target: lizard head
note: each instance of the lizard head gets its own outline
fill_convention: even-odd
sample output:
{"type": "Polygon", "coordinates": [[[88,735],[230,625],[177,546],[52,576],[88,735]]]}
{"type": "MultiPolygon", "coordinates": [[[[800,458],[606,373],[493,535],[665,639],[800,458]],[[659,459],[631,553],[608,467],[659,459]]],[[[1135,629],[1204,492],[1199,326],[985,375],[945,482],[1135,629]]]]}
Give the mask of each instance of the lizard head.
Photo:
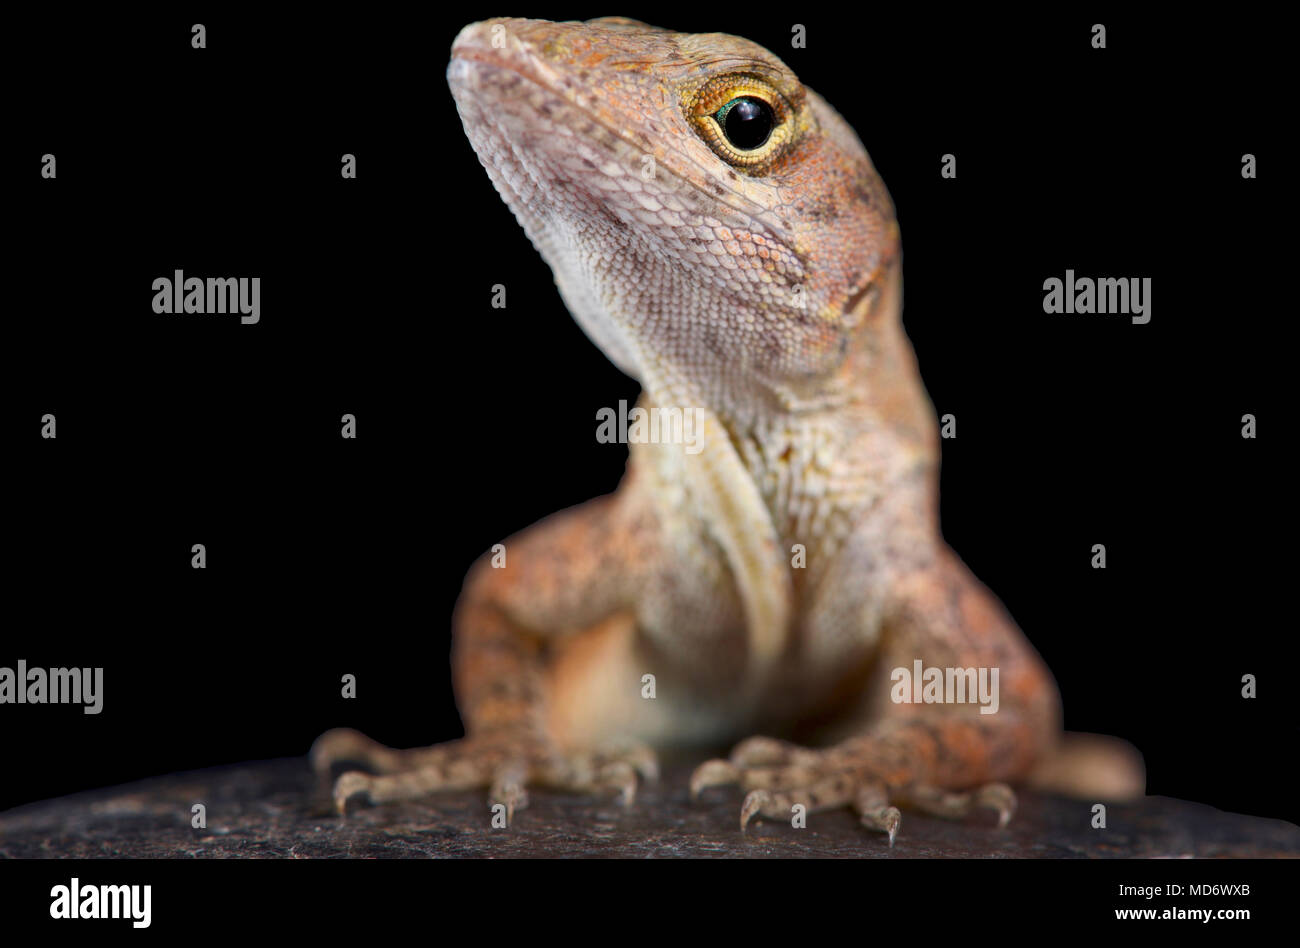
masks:
{"type": "Polygon", "coordinates": [[[571,23],[499,18],[466,27],[455,40],[447,77],[470,142],[499,192],[551,267],[566,304],[585,331],[619,367],[645,384],[711,402],[760,403],[815,397],[842,366],[872,322],[884,316],[881,289],[897,277],[898,231],[889,195],[853,130],[775,56],[752,42],[725,34],[680,34],[617,18],[571,23]]]}

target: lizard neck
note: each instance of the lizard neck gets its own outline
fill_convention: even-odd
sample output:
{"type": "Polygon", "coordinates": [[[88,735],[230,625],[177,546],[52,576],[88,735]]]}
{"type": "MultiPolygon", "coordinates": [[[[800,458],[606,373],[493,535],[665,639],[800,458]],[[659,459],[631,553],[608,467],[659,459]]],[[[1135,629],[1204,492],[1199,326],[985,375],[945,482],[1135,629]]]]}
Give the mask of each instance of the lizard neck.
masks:
{"type": "Polygon", "coordinates": [[[752,484],[776,540],[778,555],[789,568],[791,591],[797,599],[818,582],[863,514],[895,483],[920,468],[931,474],[938,465],[938,435],[936,418],[917,369],[915,355],[901,325],[901,282],[896,268],[886,276],[880,298],[866,302],[842,363],[832,376],[801,388],[760,386],[749,379],[745,390],[723,389],[728,379],[713,374],[698,384],[670,372],[651,372],[643,379],[649,403],[663,405],[702,405],[725,434],[725,443],[708,449],[734,452],[734,471],[752,484]]]}
{"type": "Polygon", "coordinates": [[[665,405],[702,405],[715,416],[761,497],[785,549],[802,542],[811,554],[818,546],[823,562],[864,509],[872,505],[884,487],[913,467],[935,468],[938,458],[938,424],[901,321],[901,268],[896,264],[885,274],[877,297],[858,300],[859,311],[850,315],[857,326],[848,340],[845,358],[832,375],[800,385],[774,385],[712,373],[700,382],[660,372],[643,379],[650,401],[665,405]]]}

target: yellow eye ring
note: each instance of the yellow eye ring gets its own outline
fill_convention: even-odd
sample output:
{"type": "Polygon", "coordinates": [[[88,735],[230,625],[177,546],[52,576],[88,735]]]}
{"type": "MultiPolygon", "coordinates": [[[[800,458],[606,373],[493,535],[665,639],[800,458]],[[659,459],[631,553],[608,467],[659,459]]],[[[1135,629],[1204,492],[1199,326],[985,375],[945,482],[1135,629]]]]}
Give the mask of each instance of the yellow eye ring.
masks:
{"type": "Polygon", "coordinates": [[[791,140],[793,125],[793,111],[783,96],[767,82],[749,75],[733,75],[714,78],[702,86],[692,99],[687,114],[698,134],[718,156],[729,164],[752,175],[763,175],[785,150],[791,140]]]}

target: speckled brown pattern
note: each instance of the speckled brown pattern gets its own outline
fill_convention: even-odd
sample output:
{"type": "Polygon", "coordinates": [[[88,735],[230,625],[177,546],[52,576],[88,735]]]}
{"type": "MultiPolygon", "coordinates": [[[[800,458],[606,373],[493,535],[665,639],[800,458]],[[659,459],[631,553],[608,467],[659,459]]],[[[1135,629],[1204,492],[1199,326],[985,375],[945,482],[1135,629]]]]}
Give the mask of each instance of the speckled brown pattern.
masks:
{"type": "MultiPolygon", "coordinates": [[[[394,751],[346,729],[323,735],[313,750],[317,768],[355,760],[376,773],[344,773],[334,788],[340,811],[355,797],[386,803],[451,788],[486,787],[512,818],[533,785],[619,794],[630,804],[639,779],[655,776],[654,746],[734,740],[755,732],[794,736],[809,720],[825,723],[817,750],[771,738],[752,739],[695,772],[690,790],[735,783],[748,792],[739,819],[789,819],[792,808],[852,807],[864,825],[895,840],[900,804],[952,818],[989,807],[1005,825],[1016,803],[1008,785],[1051,765],[1059,737],[1060,701],[1051,675],[1000,605],[943,543],[937,524],[938,427],[901,325],[901,239],[890,197],[853,130],[772,53],[734,36],[678,34],[621,19],[568,24],[505,18],[469,26],[456,38],[447,77],[468,137],[502,197],[554,271],[559,291],[580,325],[619,367],[642,382],[644,409],[680,409],[698,420],[698,452],[679,444],[632,443],[628,474],[616,495],[561,513],[506,541],[506,565],[477,564],[466,584],[454,623],[454,673],[467,738],[427,749],[394,751]],[[998,669],[1000,707],[985,715],[973,704],[914,704],[889,701],[891,669],[925,666],[998,669]],[[741,97],[772,125],[765,141],[741,150],[716,116],[741,97]],[[655,675],[655,699],[640,694],[645,674],[655,675]]],[[[1074,790],[1116,797],[1141,791],[1140,768],[1118,750],[1069,776],[1074,790]]]]}

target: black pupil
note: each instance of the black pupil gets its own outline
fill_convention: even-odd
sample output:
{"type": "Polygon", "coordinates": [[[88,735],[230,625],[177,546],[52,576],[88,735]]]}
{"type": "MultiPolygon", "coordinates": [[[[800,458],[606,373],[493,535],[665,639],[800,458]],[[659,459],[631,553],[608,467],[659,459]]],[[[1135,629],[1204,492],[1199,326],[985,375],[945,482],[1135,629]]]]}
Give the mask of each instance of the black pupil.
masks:
{"type": "Polygon", "coordinates": [[[750,97],[740,97],[724,106],[725,113],[722,117],[721,122],[725,135],[732,146],[741,150],[751,150],[762,146],[770,136],[774,123],[774,118],[771,107],[761,100],[750,97]]]}

